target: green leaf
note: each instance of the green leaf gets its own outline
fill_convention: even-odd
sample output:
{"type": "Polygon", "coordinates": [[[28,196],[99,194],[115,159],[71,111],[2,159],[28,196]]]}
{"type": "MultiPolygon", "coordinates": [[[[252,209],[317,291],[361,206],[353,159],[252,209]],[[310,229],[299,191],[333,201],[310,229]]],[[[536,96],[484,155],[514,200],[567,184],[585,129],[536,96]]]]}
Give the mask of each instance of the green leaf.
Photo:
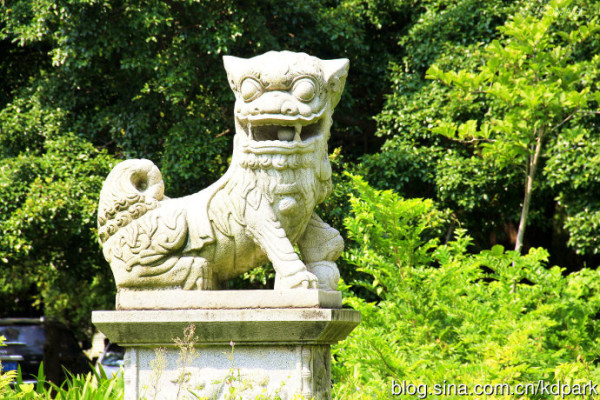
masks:
{"type": "Polygon", "coordinates": [[[496,257],[500,257],[503,255],[505,250],[503,246],[501,245],[494,245],[491,249],[491,254],[496,257]]]}

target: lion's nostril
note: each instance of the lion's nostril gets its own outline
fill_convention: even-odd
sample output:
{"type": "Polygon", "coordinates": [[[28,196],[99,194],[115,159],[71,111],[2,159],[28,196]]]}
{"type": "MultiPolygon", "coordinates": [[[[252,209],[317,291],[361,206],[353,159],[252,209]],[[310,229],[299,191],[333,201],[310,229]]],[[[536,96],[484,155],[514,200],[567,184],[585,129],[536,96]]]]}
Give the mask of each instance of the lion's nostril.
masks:
{"type": "Polygon", "coordinates": [[[297,115],[299,111],[296,105],[292,102],[287,101],[282,104],[281,110],[282,114],[287,115],[297,115]]]}

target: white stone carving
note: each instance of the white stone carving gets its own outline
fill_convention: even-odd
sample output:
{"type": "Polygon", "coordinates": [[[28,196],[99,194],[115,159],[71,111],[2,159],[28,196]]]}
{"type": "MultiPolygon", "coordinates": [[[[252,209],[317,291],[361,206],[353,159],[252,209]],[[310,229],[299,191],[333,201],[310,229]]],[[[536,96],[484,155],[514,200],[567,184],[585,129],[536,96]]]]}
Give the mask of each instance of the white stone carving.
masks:
{"type": "Polygon", "coordinates": [[[218,289],[222,283],[270,260],[276,271],[275,288],[281,290],[296,288],[317,288],[335,291],[340,276],[335,262],[343,250],[343,241],[339,233],[315,215],[314,209],[331,191],[331,171],[327,146],[334,108],[340,99],[349,67],[348,59],[321,60],[305,53],[271,52],[248,59],[225,56],[224,61],[230,85],[235,95],[235,135],[232,162],[224,176],[206,189],[187,197],[171,199],[164,196],[164,186],[159,169],[149,160],[139,159],[123,161],[110,172],[101,191],[98,217],[100,241],[119,288],[157,288],[218,289]],[[294,251],[294,243],[299,247],[302,258],[294,251]]]}

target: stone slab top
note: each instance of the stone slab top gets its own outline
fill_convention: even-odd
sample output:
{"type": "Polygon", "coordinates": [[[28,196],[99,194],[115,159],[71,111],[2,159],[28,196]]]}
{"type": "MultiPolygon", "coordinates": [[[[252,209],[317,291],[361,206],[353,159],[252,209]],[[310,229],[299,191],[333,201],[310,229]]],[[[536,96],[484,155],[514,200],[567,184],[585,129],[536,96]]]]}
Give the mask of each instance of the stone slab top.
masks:
{"type": "Polygon", "coordinates": [[[176,310],[137,310],[93,311],[92,316],[92,323],[112,341],[125,346],[174,346],[174,338],[183,337],[183,330],[191,324],[195,325],[198,346],[220,344],[227,345],[232,341],[239,345],[324,344],[332,344],[344,339],[360,322],[360,312],[350,309],[296,308],[282,309],[176,310]]]}
{"type": "Polygon", "coordinates": [[[176,289],[154,290],[137,290],[120,288],[117,293],[116,304],[117,310],[158,310],[181,309],[273,309],[296,308],[319,308],[342,309],[342,292],[313,289],[267,290],[200,290],[202,291],[176,289]]]}

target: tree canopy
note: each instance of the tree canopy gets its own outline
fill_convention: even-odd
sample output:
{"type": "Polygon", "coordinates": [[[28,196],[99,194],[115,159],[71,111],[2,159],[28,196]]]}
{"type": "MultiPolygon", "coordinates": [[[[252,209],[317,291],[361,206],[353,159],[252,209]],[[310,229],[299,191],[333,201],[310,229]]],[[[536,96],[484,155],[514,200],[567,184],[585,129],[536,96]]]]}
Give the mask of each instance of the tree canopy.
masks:
{"type": "Polygon", "coordinates": [[[496,244],[515,246],[524,197],[525,167],[513,168],[530,150],[531,141],[523,136],[525,125],[533,133],[534,124],[555,124],[549,129],[562,134],[545,136],[527,224],[529,232],[524,238],[525,248],[540,245],[551,249],[551,259],[574,271],[584,264],[597,264],[596,248],[598,171],[590,156],[596,152],[600,118],[598,114],[597,84],[599,39],[595,21],[600,5],[594,1],[538,2],[525,3],[496,1],[480,3],[461,1],[431,5],[403,39],[406,51],[401,63],[391,63],[389,76],[391,92],[387,97],[382,111],[376,115],[378,126],[377,134],[386,139],[381,151],[363,157],[359,170],[377,187],[394,189],[406,196],[423,196],[432,198],[453,211],[457,224],[469,229],[480,249],[496,244]],[[439,70],[448,75],[432,80],[427,79],[427,70],[433,78],[439,70]],[[510,148],[500,148],[510,136],[515,138],[510,148]],[[519,120],[529,113],[531,125],[519,120]],[[540,77],[537,85],[529,79],[537,73],[540,77]],[[498,150],[482,157],[489,146],[498,150]],[[496,131],[492,140],[481,140],[496,131]],[[535,49],[530,45],[535,42],[542,46],[535,49]],[[502,99],[502,90],[511,97],[502,99]],[[567,117],[563,125],[555,129],[567,117]]]}
{"type": "MultiPolygon", "coordinates": [[[[434,64],[427,72],[427,78],[437,79],[458,89],[450,92],[448,98],[477,102],[477,96],[484,97],[478,101],[487,105],[488,109],[480,121],[472,119],[458,125],[451,121],[443,121],[431,131],[472,146],[474,150],[498,168],[517,168],[525,173],[524,196],[515,244],[515,251],[521,251],[538,167],[542,161],[542,153],[548,142],[553,146],[559,141],[571,141],[584,133],[584,118],[600,114],[597,106],[600,102],[600,91],[597,84],[600,64],[600,55],[592,54],[576,57],[589,42],[594,40],[600,31],[595,19],[564,32],[558,26],[561,12],[570,1],[556,1],[549,4],[544,10],[540,19],[530,15],[517,14],[499,29],[506,37],[502,42],[495,40],[482,50],[482,63],[475,74],[464,69],[457,72],[443,72],[434,64]]],[[[577,250],[599,252],[596,248],[587,249],[580,245],[577,250]]]]}

